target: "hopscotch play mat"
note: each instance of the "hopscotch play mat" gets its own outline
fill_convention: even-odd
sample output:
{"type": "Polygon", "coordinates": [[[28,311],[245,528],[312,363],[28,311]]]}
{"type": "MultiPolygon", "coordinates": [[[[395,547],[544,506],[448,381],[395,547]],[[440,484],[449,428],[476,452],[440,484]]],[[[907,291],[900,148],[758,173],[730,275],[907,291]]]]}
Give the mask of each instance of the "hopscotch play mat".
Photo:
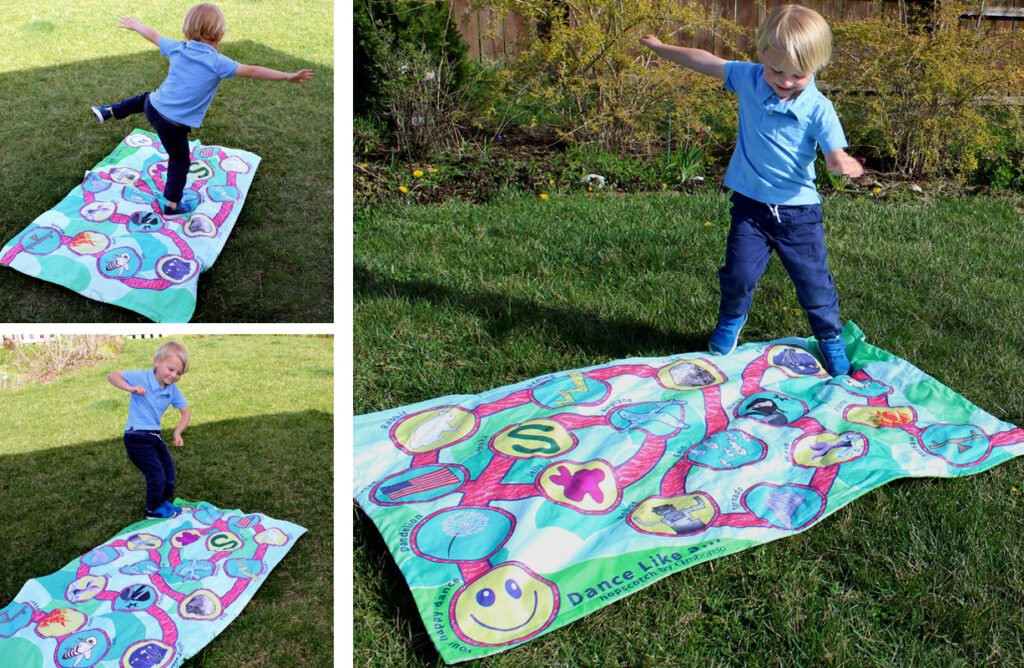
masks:
{"type": "Polygon", "coordinates": [[[158,322],[187,322],[195,311],[198,275],[215,262],[242,208],[261,157],[245,151],[190,142],[192,161],[183,201],[199,200],[196,210],[184,216],[165,216],[162,211],[167,157],[156,134],[135,129],[111,153],[85,175],[84,181],[51,210],[45,212],[0,250],[0,263],[35,277],[66,287],[92,299],[130,309],[158,322]]]}
{"type": "Polygon", "coordinates": [[[630,359],[549,375],[472,396],[451,396],[354,418],[355,498],[378,528],[409,585],[427,631],[443,659],[450,663],[495,653],[562,626],[678,570],[803,531],[868,491],[899,477],[952,477],[977,473],[1024,452],[1024,430],[996,419],[909,363],[867,343],[858,327],[849,322],[843,334],[856,372],[832,379],[821,367],[813,340],[794,338],[744,345],[728,356],[693,353],[667,357],[630,359]]]}
{"type": "Polygon", "coordinates": [[[220,509],[208,503],[189,504],[178,500],[184,512],[174,519],[140,521],[51,575],[28,581],[10,604],[0,610],[0,666],[79,668],[171,668],[197,653],[237,617],[269,574],[306,530],[301,526],[262,515],[220,509]]]}

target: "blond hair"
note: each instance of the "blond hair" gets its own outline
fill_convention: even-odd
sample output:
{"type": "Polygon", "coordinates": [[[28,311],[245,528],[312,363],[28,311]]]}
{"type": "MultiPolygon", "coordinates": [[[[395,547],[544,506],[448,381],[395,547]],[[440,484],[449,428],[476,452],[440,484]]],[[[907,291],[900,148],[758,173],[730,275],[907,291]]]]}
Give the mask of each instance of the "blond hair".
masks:
{"type": "Polygon", "coordinates": [[[183,34],[186,40],[193,40],[205,42],[218,42],[226,32],[226,20],[220,9],[215,5],[208,3],[201,3],[190,8],[185,16],[182,27],[183,34]]]}
{"type": "Polygon", "coordinates": [[[824,18],[814,10],[797,5],[790,4],[777,7],[768,16],[757,32],[756,45],[759,53],[764,54],[769,48],[775,48],[783,53],[804,73],[814,73],[830,61],[832,48],[830,28],[824,18]]]}
{"type": "Polygon", "coordinates": [[[160,362],[171,356],[177,356],[183,364],[182,374],[188,371],[189,365],[189,355],[183,345],[173,341],[168,341],[160,346],[153,359],[154,363],[160,362]]]}

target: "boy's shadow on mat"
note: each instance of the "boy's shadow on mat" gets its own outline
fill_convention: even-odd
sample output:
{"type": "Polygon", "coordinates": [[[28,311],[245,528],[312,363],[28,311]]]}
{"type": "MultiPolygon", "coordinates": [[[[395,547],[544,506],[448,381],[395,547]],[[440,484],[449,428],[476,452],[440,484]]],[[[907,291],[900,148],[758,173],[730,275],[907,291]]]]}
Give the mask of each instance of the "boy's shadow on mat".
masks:
{"type": "MultiPolygon", "coordinates": [[[[189,502],[207,501],[223,509],[256,512],[305,526],[308,530],[260,590],[278,595],[292,587],[286,580],[304,578],[303,573],[330,573],[332,569],[333,534],[333,415],[311,410],[300,412],[248,417],[190,426],[184,433],[185,447],[170,446],[170,430],[163,431],[177,469],[177,495],[189,502]]],[[[129,462],[119,433],[107,439],[0,457],[0,609],[13,599],[27,580],[51,574],[143,518],[145,484],[140,472],[129,462]]]]}
{"type": "Polygon", "coordinates": [[[709,330],[695,329],[693,322],[680,322],[677,326],[663,329],[622,319],[610,319],[579,310],[549,307],[527,299],[490,292],[467,293],[428,281],[398,281],[370,270],[357,263],[354,268],[353,297],[356,302],[378,297],[394,297],[423,301],[437,305],[451,304],[481,319],[483,328],[496,341],[507,339],[518,327],[542,327],[544,332],[555,332],[553,344],[561,341],[582,348],[585,353],[596,358],[608,357],[617,359],[634,356],[661,355],[706,351],[709,330]]]}

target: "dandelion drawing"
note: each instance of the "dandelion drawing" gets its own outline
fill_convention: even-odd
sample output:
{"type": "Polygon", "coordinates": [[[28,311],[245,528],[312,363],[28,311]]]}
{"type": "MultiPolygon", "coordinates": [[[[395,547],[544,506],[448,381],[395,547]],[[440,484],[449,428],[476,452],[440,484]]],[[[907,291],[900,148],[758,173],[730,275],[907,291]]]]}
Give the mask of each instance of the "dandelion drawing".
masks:
{"type": "Polygon", "coordinates": [[[455,540],[459,538],[471,536],[479,533],[485,529],[489,521],[487,516],[483,513],[471,510],[465,510],[450,514],[442,523],[442,529],[445,534],[453,537],[448,547],[448,556],[451,557],[451,550],[455,540]]]}

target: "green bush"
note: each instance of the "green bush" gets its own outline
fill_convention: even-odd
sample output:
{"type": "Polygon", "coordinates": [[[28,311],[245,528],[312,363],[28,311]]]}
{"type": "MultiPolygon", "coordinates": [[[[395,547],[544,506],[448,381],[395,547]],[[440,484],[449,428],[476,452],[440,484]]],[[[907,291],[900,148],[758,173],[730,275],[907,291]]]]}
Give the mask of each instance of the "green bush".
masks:
{"type": "Polygon", "coordinates": [[[939,1],[908,24],[882,17],[851,21],[832,21],[836,47],[832,63],[822,74],[823,86],[838,88],[831,96],[844,121],[844,128],[852,146],[891,163],[895,170],[911,176],[948,176],[964,180],[978,169],[978,157],[992,151],[995,139],[984,105],[1001,102],[1006,94],[1020,89],[1024,57],[1011,43],[1013,33],[983,30],[961,25],[959,17],[968,4],[939,1]]]}
{"type": "Polygon", "coordinates": [[[523,99],[532,100],[569,141],[594,142],[602,149],[635,152],[664,152],[669,136],[682,143],[692,141],[698,130],[722,126],[721,118],[736,119],[732,96],[722,92],[720,82],[666,62],[639,46],[639,38],[646,33],[658,34],[665,42],[686,43],[695,30],[712,30],[723,43],[732,44],[739,31],[735,24],[714,15],[711,11],[684,0],[593,0],[583,5],[556,0],[492,0],[485,4],[535,19],[523,42],[527,47],[505,68],[506,104],[523,106],[523,99]]]}

